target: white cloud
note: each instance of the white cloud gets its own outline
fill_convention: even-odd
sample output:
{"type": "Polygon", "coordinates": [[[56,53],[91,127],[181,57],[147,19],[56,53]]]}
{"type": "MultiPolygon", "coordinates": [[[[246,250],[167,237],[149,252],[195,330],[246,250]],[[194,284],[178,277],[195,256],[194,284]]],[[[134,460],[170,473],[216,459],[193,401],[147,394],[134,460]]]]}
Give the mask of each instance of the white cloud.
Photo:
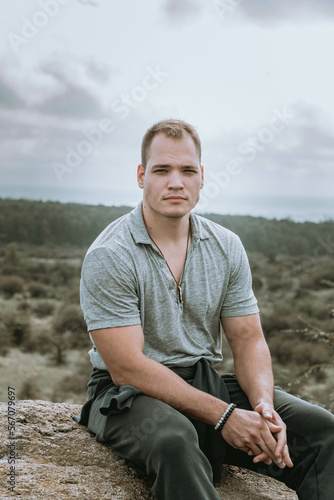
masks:
{"type": "Polygon", "coordinates": [[[163,9],[167,17],[171,21],[183,21],[196,15],[201,11],[201,6],[198,0],[164,0],[164,4],[163,9]]]}
{"type": "MultiPolygon", "coordinates": [[[[135,167],[139,159],[141,137],[151,124],[163,118],[173,117],[185,119],[197,127],[203,141],[203,158],[208,178],[210,171],[219,172],[237,153],[238,144],[265,127],[275,108],[294,105],[299,118],[260,151],[254,160],[246,164],[242,174],[234,177],[223,195],[240,199],[248,193],[255,197],[264,192],[296,193],[331,192],[333,181],[332,170],[334,117],[331,88],[334,75],[330,48],[334,41],[332,26],[333,2],[317,1],[296,2],[243,0],[222,23],[211,2],[163,0],[159,2],[100,2],[91,0],[70,2],[15,55],[7,40],[0,55],[0,146],[2,183],[60,185],[51,167],[53,161],[63,162],[67,147],[75,148],[84,139],[83,130],[93,130],[103,118],[113,121],[116,129],[104,135],[103,142],[88,155],[76,170],[64,178],[64,186],[97,188],[110,185],[125,193],[135,190],[135,167]],[[126,120],[112,110],[111,101],[125,99],[135,89],[139,100],[148,65],[169,74],[154,91],[143,93],[143,101],[128,104],[126,120]]],[[[0,34],[4,41],[9,30],[20,32],[22,15],[33,20],[39,1],[26,0],[24,7],[14,0],[6,8],[0,34]]],[[[222,201],[218,197],[211,203],[216,211],[222,201]]]]}
{"type": "Polygon", "coordinates": [[[330,0],[299,0],[295,1],[287,0],[239,0],[234,1],[217,0],[217,4],[223,6],[227,4],[235,5],[234,10],[236,14],[242,14],[247,18],[256,22],[264,23],[277,24],[283,21],[294,22],[304,22],[311,19],[314,23],[315,18],[322,18],[334,17],[334,3],[330,0]]]}

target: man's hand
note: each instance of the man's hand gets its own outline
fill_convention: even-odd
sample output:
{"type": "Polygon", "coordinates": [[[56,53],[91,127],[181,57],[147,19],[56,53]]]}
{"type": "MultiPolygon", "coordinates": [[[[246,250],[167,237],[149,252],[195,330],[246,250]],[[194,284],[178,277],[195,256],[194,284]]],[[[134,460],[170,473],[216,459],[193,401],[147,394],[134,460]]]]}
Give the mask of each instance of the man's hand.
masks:
{"type": "MultiPolygon", "coordinates": [[[[267,416],[265,418],[259,410],[251,411],[239,409],[235,409],[222,429],[222,435],[226,442],[235,448],[243,451],[251,455],[255,455],[254,462],[262,461],[269,465],[273,460],[280,468],[284,468],[286,464],[292,467],[292,463],[288,454],[287,448],[284,456],[288,463],[279,459],[277,452],[277,447],[280,451],[284,446],[286,442],[286,437],[285,426],[279,416],[274,416],[273,410],[269,411],[269,408],[257,408],[263,410],[267,416]],[[277,441],[274,435],[278,436],[277,441]],[[279,448],[278,445],[278,438],[279,440],[279,448]]],[[[279,454],[281,457],[281,450],[279,454]]]]}
{"type": "MultiPolygon", "coordinates": [[[[269,422],[276,425],[282,429],[278,432],[274,432],[274,437],[276,441],[276,446],[275,455],[276,459],[275,461],[282,469],[286,465],[291,468],[293,464],[290,457],[287,443],[286,426],[276,411],[267,403],[259,403],[254,409],[254,411],[258,412],[261,416],[269,422]]],[[[265,461],[266,455],[265,453],[260,453],[262,454],[258,455],[253,459],[254,463],[261,461],[265,461]]]]}
{"type": "Polygon", "coordinates": [[[246,413],[251,415],[249,423],[249,434],[241,427],[242,436],[245,441],[240,445],[236,446],[228,439],[232,439],[233,431],[229,426],[230,419],[237,415],[235,409],[225,426],[228,429],[227,441],[235,447],[243,450],[251,456],[255,455],[253,459],[254,463],[262,461],[269,465],[271,459],[281,468],[293,466],[288,450],[285,424],[273,408],[272,397],[274,390],[274,385],[270,353],[261,326],[259,314],[240,317],[228,317],[222,318],[222,325],[233,353],[236,376],[240,386],[247,396],[254,410],[246,413]],[[265,429],[265,433],[258,422],[254,417],[256,413],[265,429]]]}

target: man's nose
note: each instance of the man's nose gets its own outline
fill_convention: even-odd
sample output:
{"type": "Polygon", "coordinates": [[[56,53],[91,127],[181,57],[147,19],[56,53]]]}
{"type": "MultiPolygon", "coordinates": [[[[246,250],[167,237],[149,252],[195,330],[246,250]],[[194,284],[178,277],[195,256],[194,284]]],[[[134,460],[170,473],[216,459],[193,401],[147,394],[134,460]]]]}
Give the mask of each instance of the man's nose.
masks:
{"type": "Polygon", "coordinates": [[[182,176],[180,173],[181,172],[173,171],[172,171],[169,176],[168,179],[168,186],[170,189],[174,189],[183,187],[183,183],[182,176]]]}

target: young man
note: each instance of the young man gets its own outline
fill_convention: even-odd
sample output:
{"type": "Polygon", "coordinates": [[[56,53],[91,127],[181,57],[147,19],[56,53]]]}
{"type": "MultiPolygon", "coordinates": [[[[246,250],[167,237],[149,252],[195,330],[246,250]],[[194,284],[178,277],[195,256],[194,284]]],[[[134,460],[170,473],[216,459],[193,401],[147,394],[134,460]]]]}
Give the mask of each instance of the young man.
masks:
{"type": "Polygon", "coordinates": [[[80,421],[101,441],[108,443],[118,455],[143,467],[154,479],[152,494],[159,499],[219,499],[212,482],[218,481],[222,463],[235,464],[273,476],[297,491],[299,499],[329,500],[334,492],[333,457],[334,416],[325,410],[306,403],[274,387],[270,355],[261,327],[256,300],[252,292],[250,271],[246,254],[238,237],[224,228],[191,212],[197,203],[204,180],[200,140],[195,130],[187,123],[177,120],[158,122],[146,132],[142,145],[142,161],[137,170],[138,185],[143,191],[143,202],[132,212],[109,225],[88,250],[82,269],[81,304],[93,344],[90,354],[93,368],[88,390],[88,400],[83,408],[80,421]],[[232,349],[236,374],[218,375],[211,365],[221,360],[221,341],[222,327],[232,349]]]}

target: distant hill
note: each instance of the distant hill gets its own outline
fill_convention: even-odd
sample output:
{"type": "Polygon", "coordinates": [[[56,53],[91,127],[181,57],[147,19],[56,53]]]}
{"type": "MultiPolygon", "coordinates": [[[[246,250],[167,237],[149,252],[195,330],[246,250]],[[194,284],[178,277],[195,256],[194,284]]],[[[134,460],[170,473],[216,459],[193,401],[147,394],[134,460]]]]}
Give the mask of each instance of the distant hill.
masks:
{"type": "MultiPolygon", "coordinates": [[[[36,245],[72,245],[80,247],[88,247],[101,231],[109,224],[116,219],[132,210],[132,207],[123,206],[83,205],[85,204],[34,201],[22,199],[0,199],[0,240],[7,243],[11,242],[26,243],[36,245]]],[[[258,251],[266,254],[311,255],[316,256],[327,253],[334,254],[334,221],[329,221],[318,223],[307,222],[299,223],[288,220],[267,219],[260,217],[205,214],[207,218],[231,230],[240,236],[247,251],[258,251]]]]}

